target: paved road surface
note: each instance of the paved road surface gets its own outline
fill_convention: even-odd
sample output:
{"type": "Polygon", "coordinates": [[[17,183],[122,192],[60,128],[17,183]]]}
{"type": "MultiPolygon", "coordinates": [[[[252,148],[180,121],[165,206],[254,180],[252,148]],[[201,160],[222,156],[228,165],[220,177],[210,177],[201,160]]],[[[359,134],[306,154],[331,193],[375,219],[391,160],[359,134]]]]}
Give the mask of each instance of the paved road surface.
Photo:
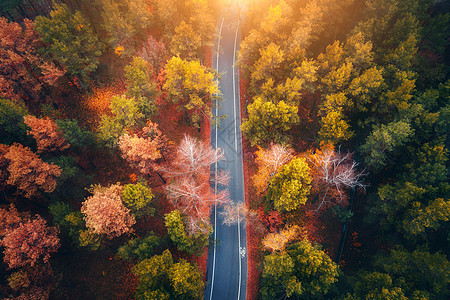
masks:
{"type": "MultiPolygon", "coordinates": [[[[216,42],[213,58],[213,67],[221,73],[220,86],[223,98],[220,108],[212,112],[218,115],[227,115],[226,119],[222,120],[218,128],[213,125],[211,132],[211,145],[220,148],[225,152],[225,160],[217,164],[217,168],[228,170],[231,176],[229,187],[231,200],[236,203],[244,202],[242,151],[241,143],[239,97],[239,85],[238,68],[234,68],[235,60],[239,46],[240,35],[237,31],[238,27],[238,14],[230,10],[219,24],[220,36],[216,42]]],[[[246,238],[245,223],[231,226],[222,225],[222,220],[218,214],[222,208],[218,207],[213,210],[212,219],[213,225],[215,226],[213,235],[216,241],[215,246],[211,245],[208,250],[207,281],[204,300],[219,299],[229,300],[246,298],[247,272],[246,238]]]]}

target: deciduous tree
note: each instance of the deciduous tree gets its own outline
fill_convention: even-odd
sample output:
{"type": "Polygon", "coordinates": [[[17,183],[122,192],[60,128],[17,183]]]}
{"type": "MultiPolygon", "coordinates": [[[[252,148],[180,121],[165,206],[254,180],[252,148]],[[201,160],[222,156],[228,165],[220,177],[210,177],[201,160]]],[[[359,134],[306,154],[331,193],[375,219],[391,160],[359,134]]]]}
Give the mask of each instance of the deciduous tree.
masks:
{"type": "Polygon", "coordinates": [[[262,275],[262,289],[261,291],[263,299],[275,299],[281,297],[313,298],[325,295],[333,283],[337,282],[338,272],[338,268],[328,255],[316,246],[312,246],[309,241],[304,240],[291,245],[287,248],[285,253],[274,253],[269,255],[264,258],[264,267],[262,275]]]}
{"type": "Polygon", "coordinates": [[[98,130],[98,135],[101,140],[105,142],[107,146],[112,148],[116,146],[119,139],[124,133],[126,129],[134,127],[144,116],[141,112],[135,98],[129,98],[124,95],[119,96],[112,96],[111,101],[110,108],[112,115],[102,115],[98,130]]]}
{"type": "Polygon", "coordinates": [[[271,78],[275,83],[280,76],[280,72],[281,66],[284,60],[284,51],[279,48],[281,47],[274,43],[270,43],[265,49],[260,49],[260,57],[258,61],[256,61],[254,69],[251,75],[251,87],[256,93],[264,82],[271,78]]]}
{"type": "Polygon", "coordinates": [[[34,23],[26,18],[24,21],[24,29],[18,24],[14,22],[8,22],[5,18],[0,17],[0,92],[0,96],[15,100],[24,99],[35,101],[45,96],[45,89],[55,84],[56,80],[66,72],[59,69],[52,63],[44,59],[39,53],[42,47],[34,27],[34,23]]]}
{"type": "Polygon", "coordinates": [[[267,249],[271,251],[272,253],[277,252],[284,252],[287,245],[298,237],[300,232],[299,233],[300,228],[296,225],[285,229],[284,229],[279,232],[268,233],[262,241],[263,246],[267,249]]]}
{"type": "Polygon", "coordinates": [[[209,71],[197,61],[190,61],[184,60],[179,57],[172,57],[167,63],[165,68],[166,72],[166,81],[164,85],[164,89],[167,93],[169,98],[174,102],[180,104],[180,109],[184,109],[189,114],[189,121],[198,128],[202,119],[211,117],[211,112],[210,105],[215,95],[220,94],[217,81],[215,80],[217,76],[213,72],[209,71]]]}
{"type": "Polygon", "coordinates": [[[136,217],[148,215],[153,215],[155,209],[149,206],[152,199],[155,197],[151,189],[147,186],[141,183],[135,184],[129,184],[125,185],[123,190],[121,194],[121,198],[126,207],[130,209],[131,211],[136,217]]]}
{"type": "Polygon", "coordinates": [[[22,221],[23,218],[21,212],[20,214],[14,205],[10,205],[8,209],[0,208],[0,237],[4,236],[9,232],[14,229],[17,228],[22,221]]]}
{"type": "Polygon", "coordinates": [[[46,221],[37,215],[35,219],[22,223],[21,221],[15,229],[7,230],[5,237],[1,240],[1,245],[5,248],[4,253],[4,259],[10,268],[16,268],[30,264],[32,267],[40,260],[46,263],[50,258],[50,254],[57,251],[60,245],[58,235],[58,229],[54,227],[49,227],[46,225],[46,221]]]}
{"type": "Polygon", "coordinates": [[[151,117],[155,110],[155,101],[158,96],[158,93],[155,82],[152,77],[150,63],[142,58],[134,56],[132,62],[124,68],[127,85],[127,94],[131,97],[135,98],[140,111],[147,118],[151,117]]]}
{"type": "Polygon", "coordinates": [[[147,40],[143,44],[141,49],[137,53],[138,56],[150,63],[151,69],[153,76],[158,75],[163,69],[166,64],[167,60],[168,60],[169,54],[164,43],[161,41],[156,40],[153,36],[149,35],[147,40]]]}
{"type": "Polygon", "coordinates": [[[51,193],[56,187],[57,183],[56,179],[61,175],[61,169],[57,166],[53,164],[48,164],[40,159],[37,154],[33,153],[30,149],[19,144],[13,144],[3,156],[8,160],[8,169],[9,175],[7,181],[7,183],[15,186],[25,197],[29,198],[40,195],[41,192],[51,193]]]}
{"type": "Polygon", "coordinates": [[[270,143],[270,148],[266,149],[259,147],[257,152],[255,160],[258,166],[258,170],[256,174],[252,177],[253,183],[256,188],[258,192],[263,193],[269,187],[269,183],[272,177],[278,172],[279,168],[290,161],[293,157],[293,150],[288,146],[270,143]]]}
{"type": "Polygon", "coordinates": [[[37,17],[35,23],[35,28],[42,42],[47,45],[45,52],[66,67],[69,73],[83,81],[91,72],[96,70],[99,64],[99,58],[103,51],[103,46],[98,39],[91,26],[84,18],[79,10],[74,13],[72,13],[65,4],[55,4],[49,18],[42,16],[37,17]]]}
{"type": "Polygon", "coordinates": [[[24,116],[24,123],[32,129],[26,133],[33,136],[37,143],[38,149],[38,153],[43,152],[49,152],[58,150],[62,151],[70,147],[70,144],[65,140],[63,136],[63,132],[59,129],[57,124],[54,121],[47,117],[40,118],[30,115],[26,115],[28,116],[24,116]]]}
{"type": "Polygon", "coordinates": [[[119,248],[117,253],[120,258],[127,260],[135,260],[140,261],[151,258],[155,251],[161,244],[161,238],[157,236],[154,232],[150,232],[148,235],[142,238],[134,238],[128,241],[126,244],[119,248]]]}
{"type": "Polygon", "coordinates": [[[316,196],[317,211],[318,210],[331,204],[341,203],[346,204],[347,197],[345,189],[366,188],[362,181],[366,173],[357,170],[358,164],[352,159],[352,153],[343,154],[339,151],[335,151],[331,146],[325,146],[323,150],[316,150],[314,154],[312,153],[306,156],[311,168],[312,184],[311,182],[312,189],[311,193],[316,196]]]}
{"type": "Polygon", "coordinates": [[[177,263],[175,263],[169,250],[165,250],[161,255],[157,255],[145,260],[141,261],[138,265],[133,268],[133,273],[139,277],[139,283],[136,292],[136,299],[170,299],[174,298],[181,299],[195,299],[201,296],[204,286],[201,273],[196,266],[192,265],[186,261],[182,259],[177,263]]]}
{"type": "Polygon", "coordinates": [[[81,211],[84,215],[86,225],[90,231],[96,234],[105,234],[109,239],[133,231],[132,227],[136,222],[134,216],[130,214],[130,210],[124,206],[121,199],[121,194],[124,188],[119,184],[115,184],[107,187],[94,186],[90,189],[93,195],[87,198],[83,203],[81,211]]]}
{"type": "Polygon", "coordinates": [[[284,211],[291,211],[296,209],[301,205],[306,203],[307,197],[310,193],[311,183],[312,179],[309,173],[310,169],[304,158],[295,158],[290,162],[281,167],[278,172],[274,175],[270,181],[270,185],[268,193],[268,197],[273,201],[275,209],[281,212],[284,211]]]}
{"type": "MultiPolygon", "coordinates": [[[[219,149],[214,150],[208,144],[186,135],[178,147],[176,156],[170,167],[165,170],[167,175],[174,179],[166,186],[167,195],[177,209],[187,216],[187,227],[190,234],[196,233],[200,231],[205,232],[209,231],[209,213],[211,205],[215,203],[224,203],[228,201],[228,193],[224,190],[217,193],[213,192],[210,185],[210,166],[216,162],[223,158],[223,152],[219,149]]],[[[222,172],[212,173],[212,180],[216,181],[218,185],[226,185],[228,181],[228,174],[222,172]]]]}
{"type": "Polygon", "coordinates": [[[148,174],[153,170],[157,169],[156,161],[162,157],[162,151],[164,148],[167,141],[165,137],[158,128],[158,125],[149,121],[146,127],[143,128],[140,135],[135,134],[131,136],[127,133],[120,137],[118,145],[122,153],[122,157],[127,160],[130,164],[144,174],[148,174]]]}
{"type": "Polygon", "coordinates": [[[108,35],[108,41],[114,49],[119,46],[124,48],[125,52],[129,54],[134,51],[138,40],[143,37],[153,23],[153,16],[152,12],[151,1],[127,0],[123,1],[111,0],[101,0],[100,3],[102,9],[103,27],[106,31],[108,35]]]}
{"type": "Polygon", "coordinates": [[[175,28],[175,33],[172,38],[170,42],[170,51],[172,55],[180,57],[184,59],[196,59],[199,55],[199,51],[202,45],[202,41],[200,35],[195,32],[190,25],[183,21],[182,21],[179,26],[175,28]]]}
{"type": "Polygon", "coordinates": [[[393,122],[385,125],[383,124],[373,130],[361,147],[361,152],[365,155],[365,159],[369,167],[379,170],[386,165],[388,159],[387,155],[395,151],[395,150],[406,143],[414,131],[409,124],[403,121],[396,122],[393,122]]]}
{"type": "Polygon", "coordinates": [[[241,127],[242,132],[250,142],[252,146],[257,145],[266,145],[271,142],[278,143],[285,143],[288,139],[284,133],[299,121],[298,114],[297,116],[298,108],[295,106],[289,105],[282,101],[275,103],[258,97],[247,107],[248,111],[248,118],[243,120],[241,127]]]}
{"type": "Polygon", "coordinates": [[[188,232],[186,224],[187,219],[182,214],[179,210],[174,210],[170,213],[165,215],[165,224],[170,238],[175,244],[178,250],[183,251],[190,254],[195,254],[200,257],[203,253],[205,248],[208,244],[209,235],[212,231],[212,227],[208,224],[204,224],[207,228],[204,230],[193,234],[188,232]]]}

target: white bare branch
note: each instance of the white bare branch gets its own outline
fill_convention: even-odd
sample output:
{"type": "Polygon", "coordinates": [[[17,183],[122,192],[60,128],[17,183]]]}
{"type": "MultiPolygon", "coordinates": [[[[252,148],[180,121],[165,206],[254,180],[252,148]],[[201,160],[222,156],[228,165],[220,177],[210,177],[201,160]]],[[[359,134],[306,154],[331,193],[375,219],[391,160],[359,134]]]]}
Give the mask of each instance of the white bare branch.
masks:
{"type": "Polygon", "coordinates": [[[351,189],[360,188],[364,189],[368,186],[362,182],[366,175],[365,170],[359,171],[357,169],[358,165],[352,158],[352,153],[343,154],[339,151],[335,151],[331,149],[326,149],[324,151],[310,155],[307,158],[318,174],[318,178],[314,178],[313,182],[321,191],[321,200],[319,201],[317,210],[319,210],[326,204],[332,203],[333,198],[331,194],[337,194],[339,198],[337,202],[342,202],[346,196],[345,193],[345,189],[351,189]]]}
{"type": "Polygon", "coordinates": [[[170,177],[193,176],[203,173],[205,169],[209,169],[210,166],[224,157],[224,153],[220,148],[215,150],[210,145],[188,135],[185,135],[177,150],[177,156],[172,165],[172,167],[165,170],[170,177]]]}
{"type": "Polygon", "coordinates": [[[270,148],[268,149],[261,149],[257,152],[257,156],[256,161],[258,165],[258,173],[253,177],[253,181],[255,186],[260,193],[264,193],[267,189],[269,185],[270,180],[278,171],[282,166],[292,160],[294,151],[290,148],[282,145],[276,144],[271,143],[270,148]]]}

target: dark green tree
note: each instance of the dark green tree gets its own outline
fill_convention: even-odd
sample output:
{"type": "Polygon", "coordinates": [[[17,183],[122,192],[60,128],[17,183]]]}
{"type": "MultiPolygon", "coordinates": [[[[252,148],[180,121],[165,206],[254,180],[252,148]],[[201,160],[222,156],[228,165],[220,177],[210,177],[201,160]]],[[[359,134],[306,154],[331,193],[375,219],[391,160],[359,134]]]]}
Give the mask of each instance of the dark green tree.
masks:
{"type": "Polygon", "coordinates": [[[82,129],[79,125],[77,120],[73,119],[67,119],[63,120],[59,119],[55,122],[62,131],[64,139],[68,141],[71,146],[78,151],[86,149],[95,145],[95,135],[90,131],[82,129]]]}
{"type": "Polygon", "coordinates": [[[49,56],[55,59],[66,68],[70,74],[77,77],[82,83],[86,80],[90,73],[96,70],[99,64],[99,60],[104,48],[94,32],[90,24],[84,18],[80,11],[72,13],[64,3],[60,5],[55,3],[54,9],[51,13],[49,18],[42,16],[37,17],[35,23],[35,28],[42,42],[47,46],[44,50],[49,56]]]}
{"type": "Polygon", "coordinates": [[[28,145],[32,141],[27,135],[28,126],[24,122],[23,117],[29,114],[27,109],[22,105],[17,104],[11,101],[6,99],[0,98],[0,143],[10,145],[17,142],[28,145]]]}
{"type": "Polygon", "coordinates": [[[125,244],[119,248],[117,253],[119,257],[125,260],[135,260],[140,261],[151,258],[155,251],[161,244],[161,239],[154,232],[150,232],[147,236],[140,238],[134,238],[130,240],[125,244]]]}

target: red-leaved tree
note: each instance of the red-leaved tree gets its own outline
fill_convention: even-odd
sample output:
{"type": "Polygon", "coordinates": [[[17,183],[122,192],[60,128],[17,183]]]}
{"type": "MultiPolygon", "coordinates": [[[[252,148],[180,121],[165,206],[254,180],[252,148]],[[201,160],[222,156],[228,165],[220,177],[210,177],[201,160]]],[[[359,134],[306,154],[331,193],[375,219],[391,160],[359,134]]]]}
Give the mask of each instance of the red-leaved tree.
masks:
{"type": "Polygon", "coordinates": [[[228,192],[225,190],[218,190],[216,194],[210,185],[210,177],[220,185],[227,185],[229,177],[227,173],[221,172],[210,174],[210,166],[216,162],[223,158],[223,152],[219,149],[214,150],[206,143],[186,135],[183,139],[178,147],[175,158],[170,167],[165,169],[168,176],[172,177],[172,181],[166,185],[167,198],[171,200],[175,207],[187,216],[188,230],[192,235],[200,231],[208,230],[209,219],[210,207],[216,203],[221,204],[228,202],[228,192]]]}
{"type": "Polygon", "coordinates": [[[87,198],[82,204],[81,211],[84,215],[86,225],[90,231],[96,234],[105,234],[107,238],[117,237],[125,233],[131,232],[133,231],[132,227],[136,222],[134,216],[130,214],[130,210],[124,206],[120,196],[123,190],[123,186],[118,183],[109,187],[93,186],[91,190],[93,195],[87,198]]]}
{"type": "Polygon", "coordinates": [[[6,18],[0,17],[0,96],[11,99],[25,99],[36,100],[43,96],[42,89],[47,85],[53,85],[59,77],[63,76],[65,72],[57,67],[52,63],[46,61],[39,55],[38,51],[42,46],[40,41],[34,28],[34,23],[26,18],[24,21],[24,30],[18,23],[12,22],[8,22],[6,18]]]}
{"type": "Polygon", "coordinates": [[[156,40],[153,36],[149,36],[149,37],[141,49],[136,55],[140,57],[149,62],[155,75],[159,74],[159,73],[164,67],[169,57],[169,54],[166,48],[164,43],[156,40]]]}
{"type": "Polygon", "coordinates": [[[4,156],[8,161],[8,166],[7,170],[9,174],[8,176],[7,183],[16,187],[25,197],[29,198],[40,195],[41,192],[52,192],[56,187],[57,183],[56,179],[61,175],[61,169],[57,166],[53,164],[49,164],[41,160],[38,155],[34,153],[28,148],[16,143],[9,147],[4,156]]]}
{"type": "Polygon", "coordinates": [[[28,265],[34,266],[37,262],[41,260],[45,263],[50,259],[50,254],[56,252],[60,245],[60,241],[58,237],[58,229],[55,227],[48,227],[45,220],[36,214],[36,218],[23,223],[19,223],[16,228],[7,230],[5,235],[0,244],[4,247],[4,260],[11,269],[28,265]]]}
{"type": "Polygon", "coordinates": [[[71,145],[63,138],[63,133],[58,127],[55,121],[47,117],[42,118],[38,118],[32,115],[24,116],[24,123],[32,129],[27,131],[27,135],[28,134],[33,136],[37,143],[38,149],[38,153],[46,151],[50,151],[63,150],[67,149],[71,145]]]}

